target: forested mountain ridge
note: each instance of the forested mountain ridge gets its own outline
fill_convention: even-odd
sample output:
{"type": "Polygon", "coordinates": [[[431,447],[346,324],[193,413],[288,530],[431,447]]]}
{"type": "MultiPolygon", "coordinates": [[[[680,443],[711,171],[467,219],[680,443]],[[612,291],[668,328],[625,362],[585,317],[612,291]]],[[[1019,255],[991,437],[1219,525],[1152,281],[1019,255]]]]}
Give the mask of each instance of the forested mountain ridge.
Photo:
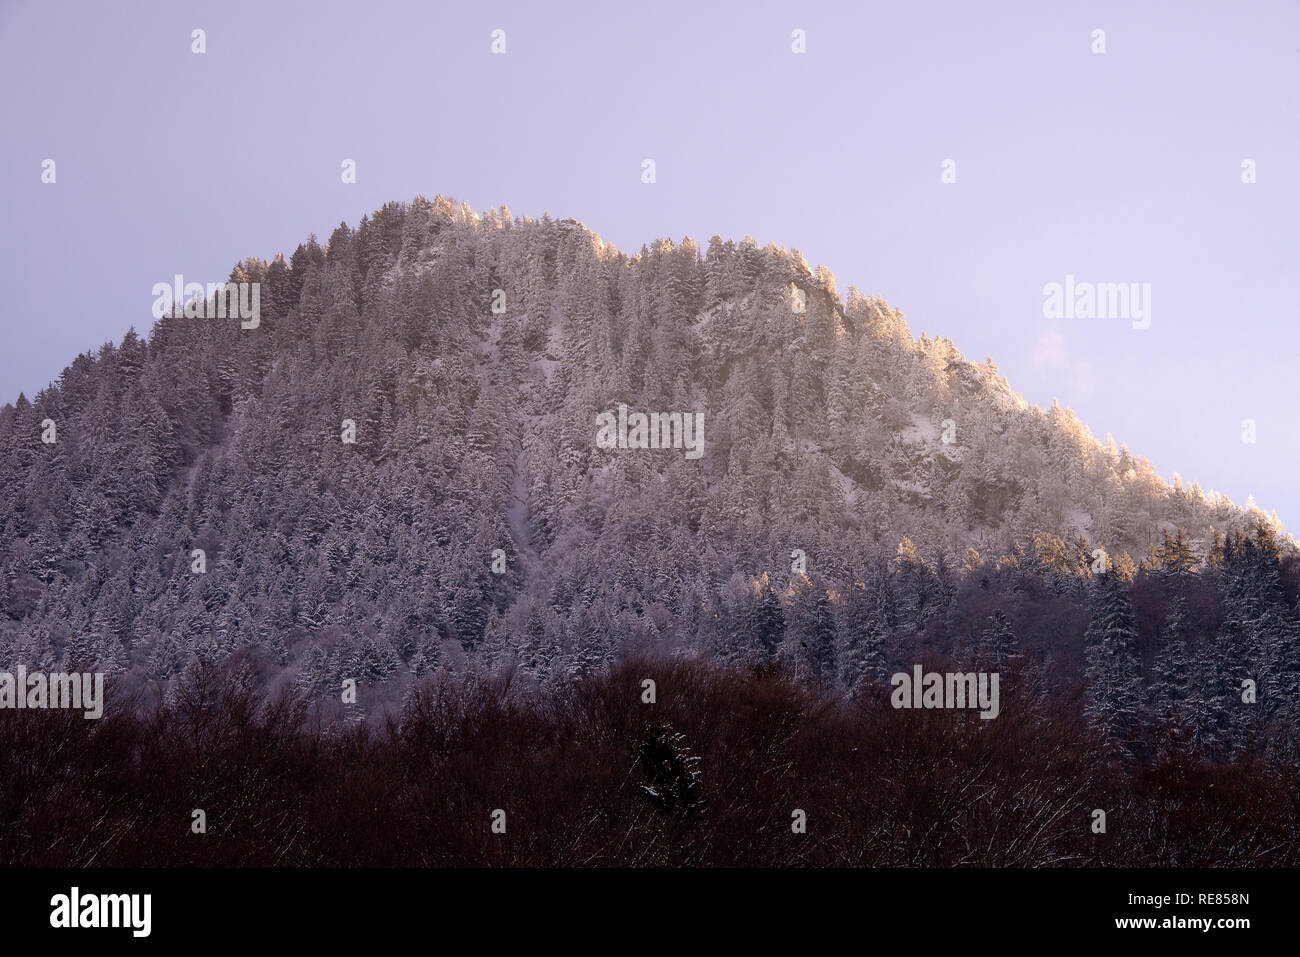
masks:
{"type": "MultiPolygon", "coordinates": [[[[78,357],[49,389],[0,413],[4,499],[0,514],[0,657],[37,665],[95,660],[111,670],[165,680],[192,661],[252,649],[271,673],[281,669],[310,685],[353,673],[369,681],[512,661],[537,679],[581,673],[636,645],[701,650],[723,657],[804,649],[816,670],[850,686],[891,654],[945,634],[974,642],[996,603],[1017,631],[1042,611],[1016,582],[1031,574],[1061,600],[1087,599],[1098,547],[1127,582],[1138,568],[1224,568],[1247,547],[1263,549],[1289,624],[1295,617],[1291,546],[1275,522],[1176,480],[1171,486],[1126,449],[1094,440],[1067,409],[1037,410],[1013,392],[991,363],[969,363],[947,339],[912,338],[900,312],[851,288],[842,300],[828,270],[810,270],[797,252],[712,238],[706,250],[662,240],[629,257],[572,220],[514,219],[504,208],[480,215],[441,197],[388,206],[284,258],[241,262],[231,281],[261,283],[261,324],[167,315],[150,332],[78,357]],[[704,455],[695,461],[674,450],[607,450],[596,446],[596,416],[624,404],[636,411],[704,412],[704,455]],[[982,592],[956,614],[959,590],[982,592]],[[45,421],[56,423],[57,442],[40,441],[45,421]],[[341,441],[345,419],[355,423],[355,444],[341,441]],[[504,551],[504,574],[493,573],[495,550],[504,551]]],[[[1088,612],[1064,612],[1037,643],[1080,662],[1088,612]]],[[[1221,628],[1224,614],[1204,608],[1196,627],[1221,628]]]]}

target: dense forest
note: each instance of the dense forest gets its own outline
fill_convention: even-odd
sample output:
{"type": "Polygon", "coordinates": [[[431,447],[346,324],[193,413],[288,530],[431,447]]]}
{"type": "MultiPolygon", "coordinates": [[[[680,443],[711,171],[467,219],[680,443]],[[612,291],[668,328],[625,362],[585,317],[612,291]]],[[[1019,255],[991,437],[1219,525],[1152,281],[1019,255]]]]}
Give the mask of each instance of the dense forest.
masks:
{"type": "Polygon", "coordinates": [[[1116,761],[1152,761],[1163,729],[1176,728],[1205,761],[1294,764],[1300,700],[1300,562],[1277,518],[1157,472],[1123,446],[1094,439],[1067,408],[1036,409],[1013,392],[990,361],[968,362],[948,340],[911,335],[900,312],[851,288],[842,299],[828,270],[808,268],[799,252],[735,241],[660,241],[627,256],[572,220],[514,218],[505,208],[479,215],[442,197],[392,204],[284,257],[240,262],[229,280],[261,284],[258,326],[171,311],[150,330],[78,357],[49,388],[0,411],[0,665],[92,667],[112,674],[117,700],[170,708],[187,683],[234,660],[265,694],[300,693],[324,720],[378,727],[448,681],[508,681],[514,695],[558,699],[632,655],[724,669],[770,666],[848,707],[924,656],[1035,675],[1016,686],[1079,713],[1116,761]],[[596,416],[618,408],[705,413],[704,454],[597,447],[596,416]],[[361,683],[356,703],[339,700],[345,679],[361,683]]]}

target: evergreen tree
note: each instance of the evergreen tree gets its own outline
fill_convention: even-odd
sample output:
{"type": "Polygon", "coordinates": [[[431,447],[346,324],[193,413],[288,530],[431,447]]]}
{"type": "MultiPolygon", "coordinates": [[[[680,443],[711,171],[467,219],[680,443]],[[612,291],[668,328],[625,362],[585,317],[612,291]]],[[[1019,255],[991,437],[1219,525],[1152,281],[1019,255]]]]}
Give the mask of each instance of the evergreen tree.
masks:
{"type": "Polygon", "coordinates": [[[1189,645],[1189,633],[1185,598],[1177,596],[1164,624],[1161,647],[1153,664],[1153,679],[1149,695],[1149,713],[1154,720],[1161,720],[1171,717],[1191,719],[1190,698],[1194,687],[1193,662],[1189,645]]]}
{"type": "Polygon", "coordinates": [[[790,631],[793,639],[799,643],[798,652],[807,664],[810,674],[836,679],[838,673],[837,656],[838,635],[832,603],[823,582],[800,574],[791,587],[789,603],[790,631]]]}
{"type": "Polygon", "coordinates": [[[1011,627],[1009,620],[1000,608],[995,610],[988,620],[988,625],[981,635],[981,658],[990,662],[997,668],[1004,668],[1020,655],[1019,642],[1011,627]]]}
{"type": "Polygon", "coordinates": [[[1138,728],[1139,706],[1141,698],[1140,663],[1137,652],[1137,629],[1130,600],[1119,577],[1114,572],[1097,575],[1093,591],[1091,621],[1085,637],[1085,676],[1088,682],[1088,697],[1084,712],[1090,722],[1117,753],[1129,754],[1132,740],[1138,728]]]}
{"type": "Polygon", "coordinates": [[[765,572],[754,584],[755,600],[752,606],[751,618],[747,624],[750,646],[755,648],[766,657],[772,657],[782,645],[785,639],[786,623],[780,599],[765,572]]]}

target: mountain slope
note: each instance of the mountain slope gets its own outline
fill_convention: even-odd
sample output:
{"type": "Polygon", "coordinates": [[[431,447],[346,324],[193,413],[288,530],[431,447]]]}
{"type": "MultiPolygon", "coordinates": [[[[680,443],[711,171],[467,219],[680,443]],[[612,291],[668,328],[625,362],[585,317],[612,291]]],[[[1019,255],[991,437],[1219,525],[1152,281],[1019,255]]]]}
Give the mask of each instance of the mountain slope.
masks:
{"type": "Polygon", "coordinates": [[[706,250],[662,240],[628,257],[573,221],[513,219],[503,208],[480,217],[444,198],[387,205],[353,229],[341,224],[322,248],[313,238],[284,260],[242,262],[230,279],[261,283],[261,324],[171,315],[157,322],[147,342],[135,335],[75,360],[51,389],[0,414],[5,499],[0,517],[0,652],[32,662],[89,660],[163,679],[191,660],[253,647],[269,669],[290,668],[309,683],[347,671],[374,680],[514,657],[532,675],[585,670],[640,642],[716,649],[734,644],[738,629],[763,642],[763,603],[779,602],[793,626],[829,601],[839,616],[877,557],[937,576],[1004,557],[1045,562],[1084,579],[1100,547],[1125,574],[1175,527],[1206,557],[1216,536],[1260,518],[1194,486],[1168,485],[1126,449],[1095,441],[1067,410],[1030,408],[989,363],[969,363],[947,339],[912,339],[901,314],[853,289],[841,300],[826,269],[810,270],[796,251],[712,239],[706,250]],[[704,452],[599,448],[597,415],[629,411],[704,413],[704,452]],[[57,424],[57,442],[40,442],[45,419],[57,424]],[[744,623],[722,624],[745,601],[744,623]]]}

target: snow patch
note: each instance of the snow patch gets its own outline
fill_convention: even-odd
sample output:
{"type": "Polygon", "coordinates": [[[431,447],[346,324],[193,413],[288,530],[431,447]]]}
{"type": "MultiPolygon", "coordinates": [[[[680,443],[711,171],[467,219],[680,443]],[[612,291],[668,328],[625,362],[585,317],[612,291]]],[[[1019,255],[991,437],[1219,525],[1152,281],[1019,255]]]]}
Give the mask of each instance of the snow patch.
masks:
{"type": "Polygon", "coordinates": [[[905,443],[930,443],[938,440],[938,429],[928,416],[912,412],[911,416],[913,424],[901,430],[900,437],[905,443]]]}

